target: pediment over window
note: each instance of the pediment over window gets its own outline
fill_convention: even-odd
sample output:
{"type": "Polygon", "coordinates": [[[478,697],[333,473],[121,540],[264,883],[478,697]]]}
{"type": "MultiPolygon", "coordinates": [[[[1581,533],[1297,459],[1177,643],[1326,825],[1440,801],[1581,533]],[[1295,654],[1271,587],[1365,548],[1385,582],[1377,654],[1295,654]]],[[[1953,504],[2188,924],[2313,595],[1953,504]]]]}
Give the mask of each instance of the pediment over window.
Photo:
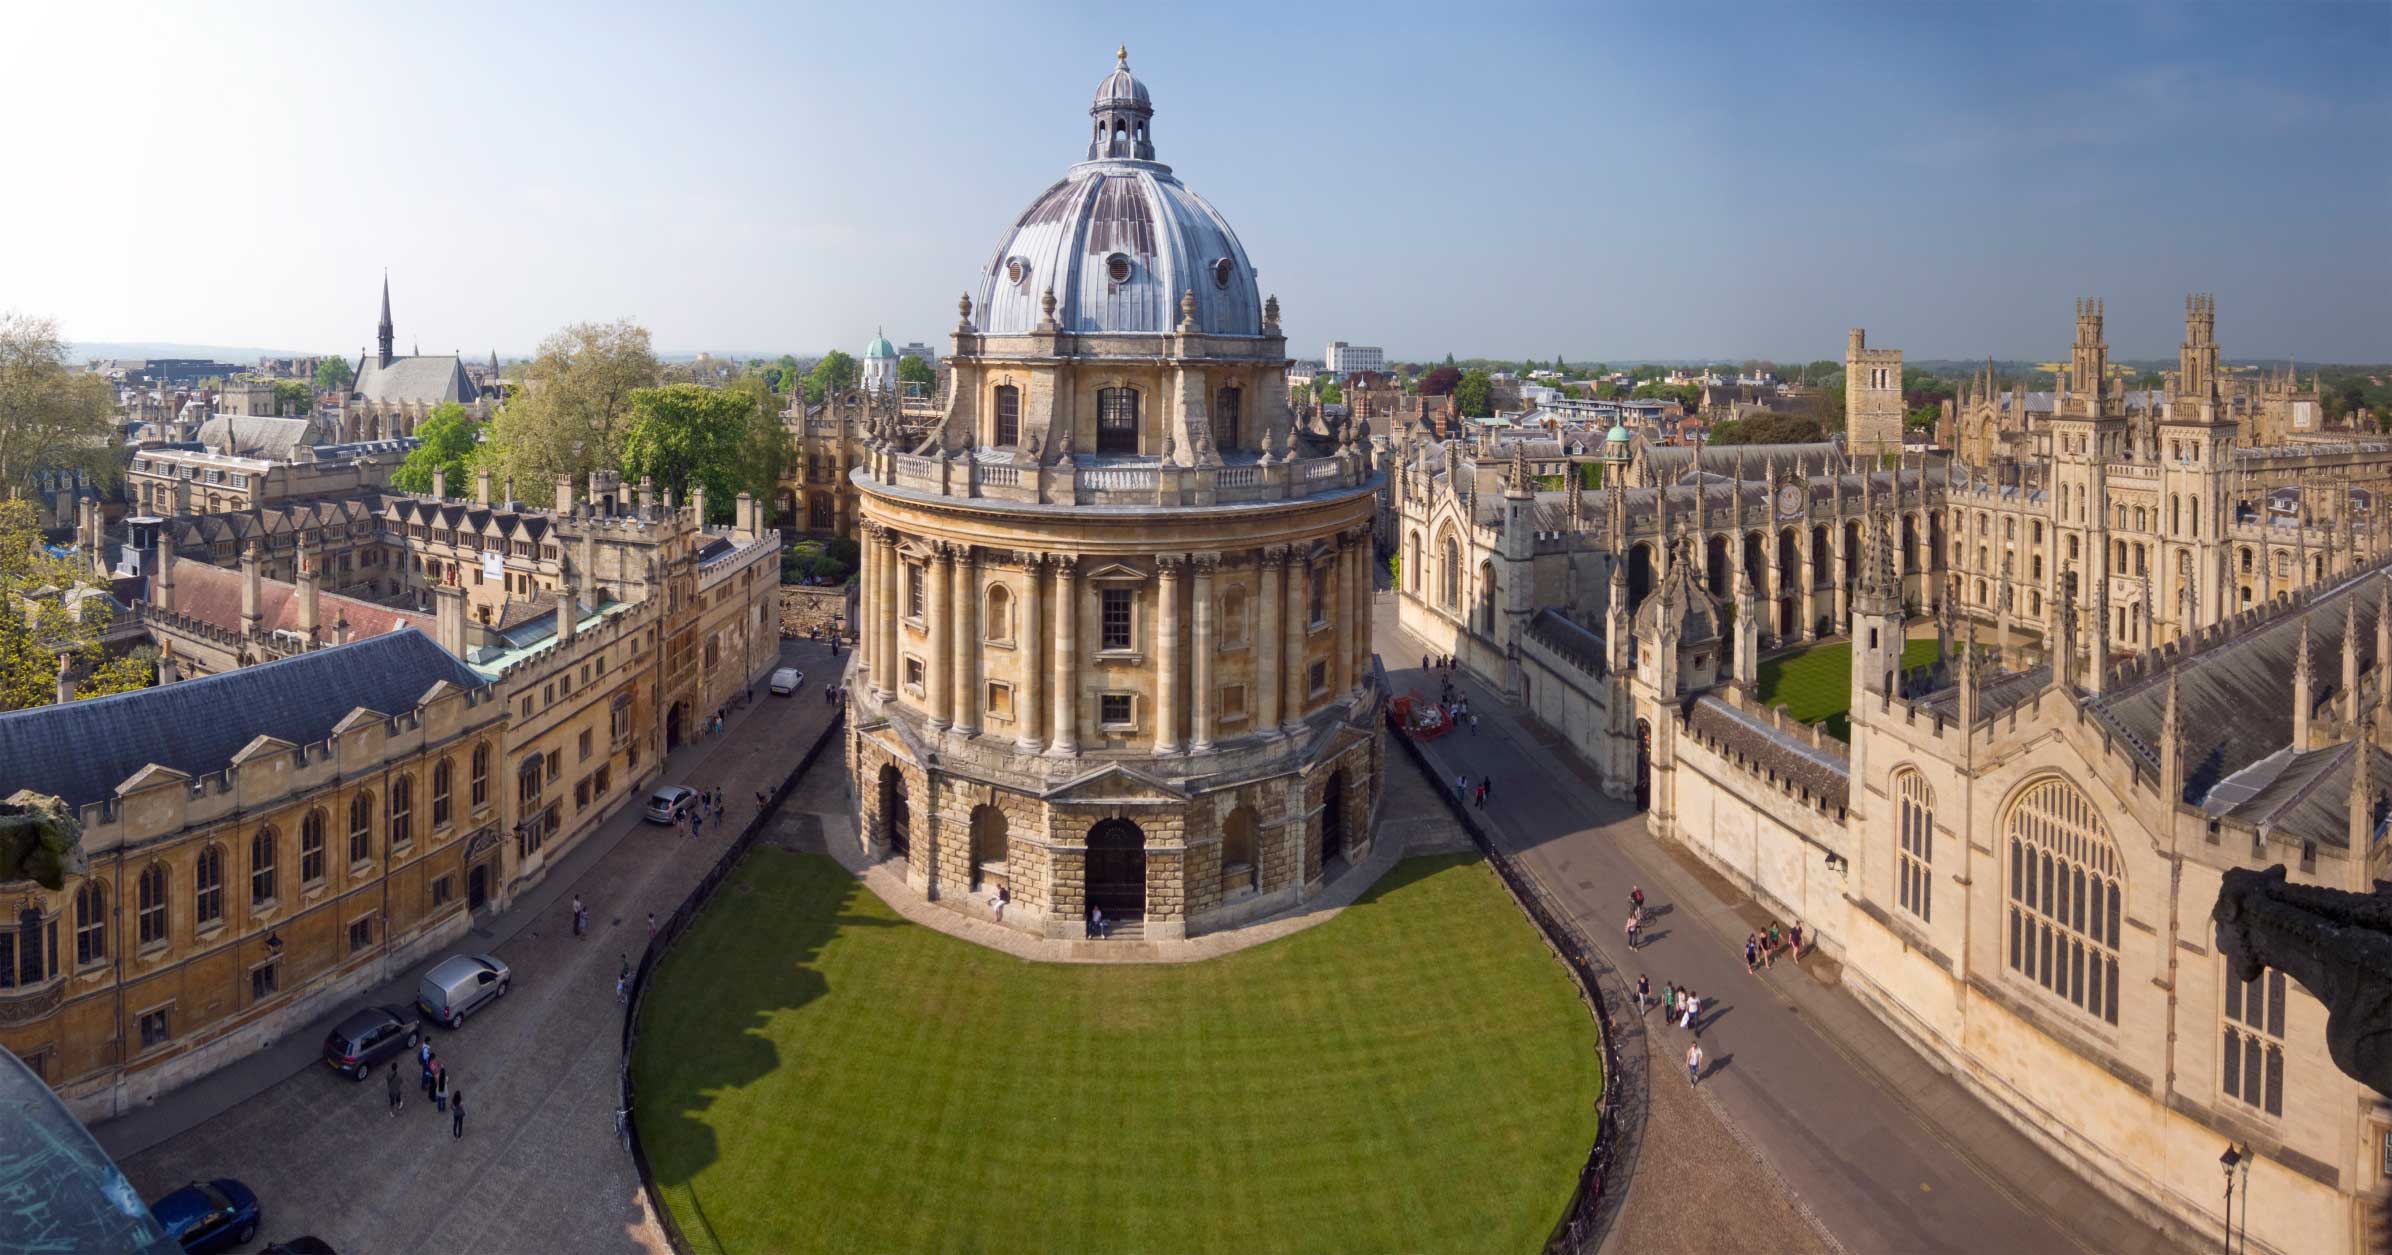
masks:
{"type": "Polygon", "coordinates": [[[1150,574],[1122,564],[1112,563],[1097,569],[1083,577],[1092,582],[1115,583],[1142,583],[1150,579],[1150,574]]]}
{"type": "Polygon", "coordinates": [[[1044,800],[1053,803],[1071,803],[1137,801],[1157,803],[1183,802],[1187,797],[1186,792],[1158,778],[1119,764],[1110,764],[1082,777],[1069,781],[1044,795],[1044,800]]]}

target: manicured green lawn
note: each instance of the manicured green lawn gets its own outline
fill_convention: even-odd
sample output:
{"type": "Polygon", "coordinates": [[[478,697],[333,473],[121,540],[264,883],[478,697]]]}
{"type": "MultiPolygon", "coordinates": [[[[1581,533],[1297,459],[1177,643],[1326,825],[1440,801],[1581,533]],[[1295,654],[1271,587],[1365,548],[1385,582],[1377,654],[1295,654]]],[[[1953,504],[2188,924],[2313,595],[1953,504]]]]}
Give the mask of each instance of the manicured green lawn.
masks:
{"type": "Polygon", "coordinates": [[[759,848],[735,874],[661,970],[643,1008],[636,1118],[668,1206],[697,1249],[736,1251],[1537,1251],[1563,1212],[1594,1134],[1600,1083],[1596,1029],[1567,978],[1484,866],[1471,856],[1407,860],[1337,919],[1260,947],[1192,966],[1028,964],[906,922],[826,858],[759,848]]]}
{"type": "MultiPolygon", "coordinates": [[[[1788,715],[1809,724],[1824,721],[1825,730],[1840,740],[1849,740],[1850,642],[1835,642],[1761,661],[1756,676],[1758,695],[1764,705],[1785,705],[1788,715]]],[[[1906,641],[1903,656],[1905,668],[1929,665],[1940,657],[1936,639],[1906,641]]]]}

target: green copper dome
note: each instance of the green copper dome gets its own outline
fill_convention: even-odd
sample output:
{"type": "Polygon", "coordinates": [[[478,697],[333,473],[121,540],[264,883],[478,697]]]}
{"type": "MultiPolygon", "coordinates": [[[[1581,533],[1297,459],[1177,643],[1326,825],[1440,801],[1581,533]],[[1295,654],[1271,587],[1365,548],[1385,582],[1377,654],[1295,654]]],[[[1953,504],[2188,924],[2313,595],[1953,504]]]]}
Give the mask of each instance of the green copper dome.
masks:
{"type": "Polygon", "coordinates": [[[884,335],[876,330],[876,335],[867,345],[864,356],[867,360],[878,359],[892,359],[896,357],[894,348],[884,335]]]}

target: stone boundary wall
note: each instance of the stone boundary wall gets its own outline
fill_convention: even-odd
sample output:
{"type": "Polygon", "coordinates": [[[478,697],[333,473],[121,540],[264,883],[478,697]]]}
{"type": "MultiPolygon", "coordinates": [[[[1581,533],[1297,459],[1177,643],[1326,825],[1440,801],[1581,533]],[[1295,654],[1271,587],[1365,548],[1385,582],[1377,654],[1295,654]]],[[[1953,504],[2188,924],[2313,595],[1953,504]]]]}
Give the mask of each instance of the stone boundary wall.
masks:
{"type": "Polygon", "coordinates": [[[833,587],[783,584],[779,589],[780,636],[785,639],[800,639],[828,633],[835,627],[844,635],[852,635],[854,622],[852,584],[833,587]]]}

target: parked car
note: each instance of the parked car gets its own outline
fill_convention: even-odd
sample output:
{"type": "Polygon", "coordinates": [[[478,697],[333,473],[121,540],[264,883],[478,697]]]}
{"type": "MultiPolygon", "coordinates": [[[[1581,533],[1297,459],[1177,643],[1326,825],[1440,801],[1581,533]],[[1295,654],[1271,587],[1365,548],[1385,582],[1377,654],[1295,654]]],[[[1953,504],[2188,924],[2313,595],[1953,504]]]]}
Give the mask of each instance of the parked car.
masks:
{"type": "Polygon", "coordinates": [[[405,1007],[373,1006],[354,1012],[331,1031],[324,1042],[324,1060],[328,1065],[362,1083],[376,1064],[402,1051],[413,1049],[421,1039],[421,1024],[405,1007]]]}
{"type": "Polygon", "coordinates": [[[336,1255],[334,1248],[322,1239],[312,1236],[301,1236],[266,1246],[259,1255],[336,1255]]]}
{"type": "Polygon", "coordinates": [[[150,1204],[151,1215],[183,1251],[196,1255],[230,1250],[252,1241],[263,1219],[257,1196],[241,1182],[227,1177],[191,1183],[150,1204]]]}
{"type": "Polygon", "coordinates": [[[802,688],[805,678],[803,672],[796,668],[780,668],[773,672],[769,680],[770,691],[776,695],[792,695],[802,688]]]}
{"type": "Polygon", "coordinates": [[[658,789],[652,796],[645,812],[646,819],[651,822],[663,824],[675,824],[695,803],[698,794],[692,789],[681,786],[667,786],[658,789]]]}
{"type": "Polygon", "coordinates": [[[420,982],[417,1004],[431,1019],[453,1030],[460,1027],[466,1014],[488,1001],[505,995],[511,982],[511,970],[493,955],[452,956],[434,967],[420,982]]]}

